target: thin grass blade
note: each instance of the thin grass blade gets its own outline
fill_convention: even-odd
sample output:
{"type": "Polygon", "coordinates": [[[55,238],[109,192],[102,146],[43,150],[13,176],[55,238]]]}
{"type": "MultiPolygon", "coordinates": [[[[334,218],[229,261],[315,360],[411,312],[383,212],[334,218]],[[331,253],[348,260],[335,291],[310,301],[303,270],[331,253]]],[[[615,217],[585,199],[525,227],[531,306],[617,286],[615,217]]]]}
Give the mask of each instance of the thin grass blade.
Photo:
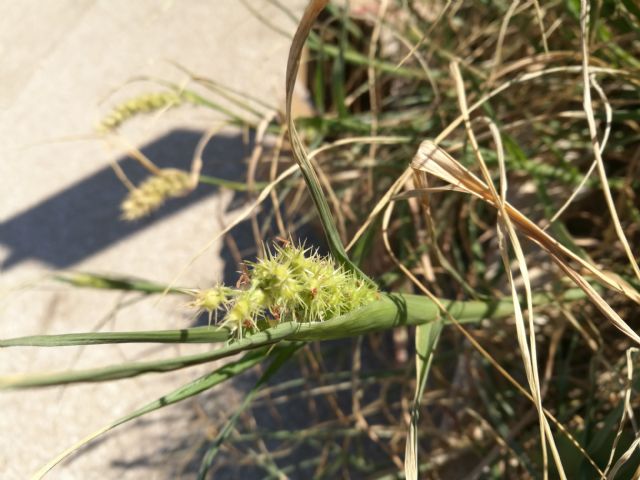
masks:
{"type": "Polygon", "coordinates": [[[252,402],[261,388],[303,344],[295,343],[283,348],[276,352],[275,358],[251,390],[247,394],[243,402],[229,419],[209,448],[202,461],[198,475],[198,479],[204,479],[213,462],[220,447],[228,437],[232,431],[240,415],[252,402]]]}
{"type": "Polygon", "coordinates": [[[168,293],[183,293],[183,289],[176,287],[170,288],[165,285],[160,284],[142,279],[137,279],[129,277],[99,274],[86,272],[64,272],[53,276],[54,280],[69,284],[75,287],[112,290],[118,290],[139,292],[151,294],[167,292],[168,293]]]}
{"type": "Polygon", "coordinates": [[[26,375],[15,375],[0,377],[0,389],[37,387],[87,382],[96,382],[116,380],[153,372],[167,372],[209,362],[234,355],[241,352],[276,343],[291,335],[297,328],[296,324],[290,323],[279,325],[267,331],[261,332],[221,348],[208,352],[153,361],[127,363],[99,368],[75,371],[26,375]]]}
{"type": "Polygon", "coordinates": [[[0,340],[0,348],[23,346],[53,347],[124,343],[208,343],[223,342],[229,340],[229,332],[227,328],[197,327],[184,329],[170,330],[115,332],[93,332],[53,335],[39,335],[0,340]]]}
{"type": "Polygon", "coordinates": [[[179,402],[203,392],[242,373],[262,361],[267,353],[267,349],[261,349],[247,353],[240,359],[215,370],[187,384],[119,419],[92,433],[64,451],[49,462],[34,474],[33,479],[40,479],[56,465],[103,434],[121,425],[151,412],[179,402]]]}
{"type": "Polygon", "coordinates": [[[327,4],[329,0],[312,0],[307,7],[300,22],[291,44],[288,58],[286,76],[286,115],[290,138],[295,158],[299,165],[309,191],[319,215],[322,226],[328,242],[331,253],[337,262],[367,281],[373,283],[348,257],[341,240],[328,204],[317,175],[312,166],[302,142],[297,133],[292,113],[292,107],[293,95],[303,47],[315,20],[327,4]]]}
{"type": "MultiPolygon", "coordinates": [[[[131,377],[147,373],[172,371],[228,357],[247,350],[277,343],[284,340],[293,341],[307,341],[345,338],[393,328],[400,326],[425,324],[438,320],[440,313],[439,307],[430,299],[420,295],[382,294],[380,299],[352,312],[323,322],[307,323],[286,322],[209,352],[154,361],[128,363],[93,369],[43,374],[25,374],[0,376],[0,389],[39,387],[86,382],[99,382],[131,377]]],[[[440,300],[443,307],[460,323],[474,323],[486,318],[499,318],[513,313],[513,305],[510,300],[488,301],[460,301],[440,300]]],[[[579,300],[586,296],[579,288],[566,291],[560,300],[565,301],[579,300]]],[[[556,297],[544,294],[534,296],[534,302],[541,304],[558,301],[556,297]]]]}
{"type": "Polygon", "coordinates": [[[419,325],[416,329],[415,345],[416,347],[416,389],[411,410],[411,421],[407,438],[405,454],[405,477],[409,480],[417,480],[419,468],[418,451],[418,425],[421,402],[425,390],[429,372],[432,363],[433,357],[441,331],[444,326],[444,322],[440,319],[431,323],[423,325],[419,325]]]}

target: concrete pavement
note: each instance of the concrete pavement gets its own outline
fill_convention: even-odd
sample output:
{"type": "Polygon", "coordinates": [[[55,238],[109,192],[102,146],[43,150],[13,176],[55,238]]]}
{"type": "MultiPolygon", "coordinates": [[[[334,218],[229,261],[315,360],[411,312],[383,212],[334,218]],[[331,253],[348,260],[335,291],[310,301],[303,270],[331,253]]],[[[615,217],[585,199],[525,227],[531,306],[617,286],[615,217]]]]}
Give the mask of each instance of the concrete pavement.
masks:
{"type": "MultiPolygon", "coordinates": [[[[194,316],[183,308],[184,299],[142,300],[113,312],[129,299],[119,294],[70,289],[40,280],[54,268],[129,274],[168,283],[235,213],[228,209],[232,194],[211,188],[173,203],[152,217],[131,226],[118,220],[118,204],[126,192],[111,171],[108,163],[119,160],[134,180],[142,178],[142,170],[121,151],[108,150],[101,142],[86,139],[98,119],[119,99],[154,88],[144,84],[127,85],[102,106],[98,103],[129,79],[143,74],[180,82],[185,76],[166,60],[177,61],[189,69],[278,105],[282,101],[288,39],[257,19],[238,0],[142,1],[108,0],[28,0],[4,4],[0,26],[0,338],[32,334],[84,331],[96,328],[122,330],[186,327],[194,316]]],[[[114,419],[202,374],[207,368],[193,368],[185,371],[102,384],[0,393],[0,479],[22,479],[70,444],[114,419]]],[[[190,478],[188,466],[203,438],[201,404],[187,401],[115,432],[52,472],[51,478],[82,479],[190,478]]],[[[80,368],[201,351],[207,346],[157,347],[147,345],[56,349],[17,348],[0,351],[0,374],[80,368]]],[[[213,113],[189,107],[170,111],[153,121],[135,121],[123,131],[126,137],[162,166],[187,167],[199,138],[217,117],[213,113]]],[[[205,152],[206,171],[227,178],[241,178],[247,153],[239,131],[225,130],[205,152]]],[[[182,278],[182,284],[205,286],[220,280],[228,264],[221,256],[222,244],[218,242],[189,268],[182,278]]],[[[246,0],[274,24],[291,33],[295,24],[266,0],[246,0]]],[[[243,393],[227,386],[207,401],[221,412],[228,410],[243,393]]],[[[306,1],[285,1],[299,15],[306,1]]]]}

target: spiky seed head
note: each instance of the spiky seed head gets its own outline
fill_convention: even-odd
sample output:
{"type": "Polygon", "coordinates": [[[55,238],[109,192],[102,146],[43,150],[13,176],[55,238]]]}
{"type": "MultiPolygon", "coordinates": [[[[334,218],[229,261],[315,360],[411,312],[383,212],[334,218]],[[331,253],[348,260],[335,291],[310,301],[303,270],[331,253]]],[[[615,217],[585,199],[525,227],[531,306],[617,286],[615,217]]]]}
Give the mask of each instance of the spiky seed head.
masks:
{"type": "Polygon", "coordinates": [[[221,285],[219,285],[212,288],[201,290],[195,290],[193,293],[194,298],[190,305],[195,308],[211,312],[218,310],[226,304],[229,298],[234,295],[234,290],[228,287],[221,285]]]}
{"type": "Polygon", "coordinates": [[[258,320],[264,316],[265,312],[265,296],[264,292],[258,289],[252,289],[241,292],[237,295],[232,305],[229,309],[225,317],[223,324],[240,335],[243,330],[252,330],[256,328],[258,320]]]}
{"type": "Polygon", "coordinates": [[[276,244],[271,251],[265,252],[264,258],[254,263],[247,262],[247,274],[246,290],[238,291],[226,304],[228,310],[222,324],[232,330],[237,337],[242,337],[245,333],[257,330],[259,321],[266,320],[263,325],[269,325],[283,321],[312,322],[327,320],[356,309],[375,299],[378,292],[372,287],[341,267],[337,267],[329,257],[323,257],[310,249],[290,243],[282,246],[276,244]]]}

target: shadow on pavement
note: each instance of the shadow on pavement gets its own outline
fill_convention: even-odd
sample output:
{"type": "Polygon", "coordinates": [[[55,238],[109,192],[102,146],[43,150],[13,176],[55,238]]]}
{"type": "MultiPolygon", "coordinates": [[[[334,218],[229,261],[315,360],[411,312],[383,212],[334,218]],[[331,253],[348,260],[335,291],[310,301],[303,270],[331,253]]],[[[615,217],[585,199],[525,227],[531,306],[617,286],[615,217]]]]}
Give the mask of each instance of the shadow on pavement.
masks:
{"type": "MultiPolygon", "coordinates": [[[[117,179],[112,169],[107,167],[21,213],[0,224],[0,244],[9,248],[9,254],[0,265],[0,269],[6,271],[28,259],[34,259],[45,263],[55,269],[68,268],[101,250],[215,193],[219,189],[210,185],[201,185],[188,196],[168,201],[161,209],[145,219],[135,222],[120,221],[120,204],[127,193],[125,186],[117,179]]],[[[202,173],[231,180],[241,180],[245,169],[243,160],[252,146],[244,144],[240,135],[215,137],[206,148],[203,156],[204,164],[202,173]]],[[[141,151],[161,168],[171,167],[188,170],[197,144],[204,132],[183,129],[175,130],[143,147],[141,151]]],[[[116,161],[135,184],[149,175],[137,162],[127,156],[116,161]]]]}

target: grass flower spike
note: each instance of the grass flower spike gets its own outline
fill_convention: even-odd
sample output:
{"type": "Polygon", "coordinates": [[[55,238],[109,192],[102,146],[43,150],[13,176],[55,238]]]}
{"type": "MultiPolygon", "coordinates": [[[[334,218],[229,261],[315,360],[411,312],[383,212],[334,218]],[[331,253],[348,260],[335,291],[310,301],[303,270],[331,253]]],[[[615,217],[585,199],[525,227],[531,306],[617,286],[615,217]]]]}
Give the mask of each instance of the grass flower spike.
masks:
{"type": "Polygon", "coordinates": [[[143,218],[159,208],[167,199],[182,196],[188,193],[191,188],[190,176],[187,172],[175,169],[164,169],[157,175],[153,175],[144,181],[136,188],[130,192],[121,205],[122,217],[125,220],[131,221],[143,218]]]}
{"type": "Polygon", "coordinates": [[[121,124],[140,113],[149,113],[157,111],[163,108],[168,108],[182,104],[182,98],[178,93],[171,91],[165,91],[163,92],[157,92],[149,93],[130,99],[114,108],[106,117],[101,120],[96,129],[100,133],[107,133],[115,131],[121,124]]]}

